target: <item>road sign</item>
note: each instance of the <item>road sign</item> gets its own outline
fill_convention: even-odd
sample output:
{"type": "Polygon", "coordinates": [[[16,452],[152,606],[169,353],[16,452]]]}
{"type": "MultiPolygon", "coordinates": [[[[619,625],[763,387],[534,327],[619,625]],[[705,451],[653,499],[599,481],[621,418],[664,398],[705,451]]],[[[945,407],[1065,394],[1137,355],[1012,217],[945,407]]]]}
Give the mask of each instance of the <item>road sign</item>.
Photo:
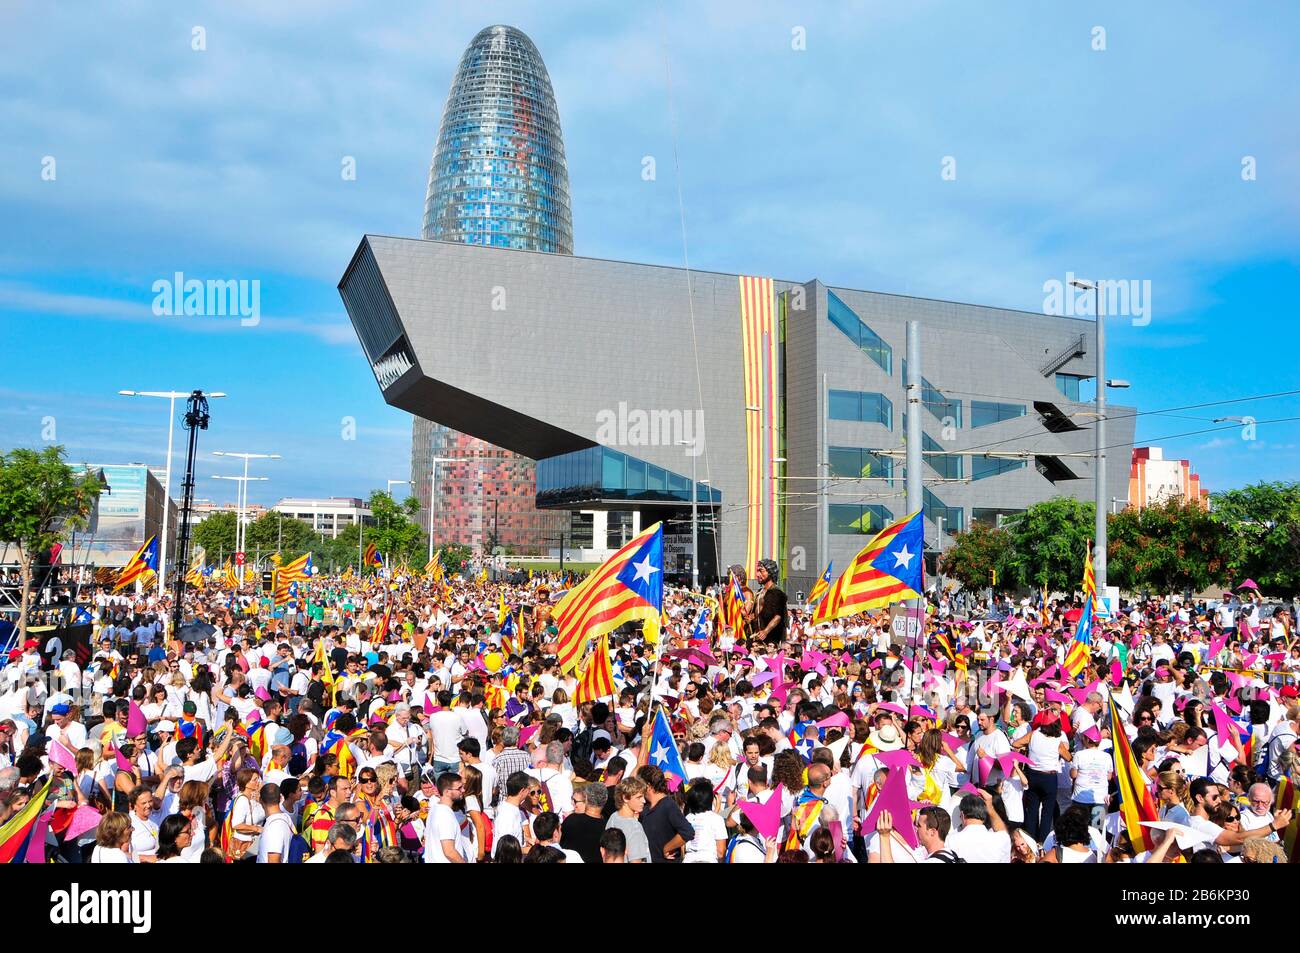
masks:
{"type": "Polygon", "coordinates": [[[242,552],[235,552],[235,565],[239,566],[243,566],[245,562],[245,554],[242,552]]]}
{"type": "Polygon", "coordinates": [[[919,617],[904,604],[896,604],[890,608],[891,643],[896,646],[915,643],[920,633],[919,617]]]}

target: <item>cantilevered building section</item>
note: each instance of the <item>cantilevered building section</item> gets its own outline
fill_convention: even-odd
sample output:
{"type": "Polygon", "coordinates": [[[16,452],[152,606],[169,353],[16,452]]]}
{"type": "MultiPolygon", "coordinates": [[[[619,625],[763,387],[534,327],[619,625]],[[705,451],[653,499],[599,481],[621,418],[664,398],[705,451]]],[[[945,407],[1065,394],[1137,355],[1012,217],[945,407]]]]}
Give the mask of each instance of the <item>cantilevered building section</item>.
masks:
{"type": "MultiPolygon", "coordinates": [[[[421,236],[429,239],[567,255],[573,250],[568,180],[558,111],[547,71],[533,42],[518,29],[498,25],[481,30],[462,56],[446,104],[429,175],[421,236]]],[[[417,415],[413,422],[412,485],[422,507],[422,525],[429,526],[430,495],[436,483],[438,497],[432,523],[435,540],[486,548],[496,542],[514,552],[535,552],[559,545],[560,535],[569,529],[569,519],[535,509],[535,462],[433,422],[437,414],[417,415]],[[432,461],[437,458],[456,461],[439,463],[435,481],[432,461]]],[[[509,304],[498,294],[498,308],[509,304]]]]}
{"type": "MultiPolygon", "coordinates": [[[[536,502],[543,507],[597,512],[610,528],[637,509],[641,520],[666,519],[668,574],[689,574],[689,503],[694,485],[703,527],[718,531],[700,538],[700,576],[706,580],[717,567],[772,556],[782,564],[789,592],[805,591],[828,560],[840,570],[880,526],[905,514],[904,441],[905,322],[919,320],[922,334],[924,493],[927,549],[951,545],[951,534],[980,521],[994,523],[1054,495],[1092,499],[1093,404],[1079,401],[1079,381],[1095,376],[1092,321],[774,279],[427,241],[365,236],[339,286],[387,403],[538,460],[536,502]],[[492,310],[492,288],[509,288],[509,310],[492,310]],[[690,344],[695,339],[702,376],[698,383],[690,344]]],[[[1131,408],[1110,408],[1111,460],[1127,459],[1134,434],[1131,408]]],[[[1129,474],[1112,463],[1109,496],[1125,497],[1129,474]]]]}

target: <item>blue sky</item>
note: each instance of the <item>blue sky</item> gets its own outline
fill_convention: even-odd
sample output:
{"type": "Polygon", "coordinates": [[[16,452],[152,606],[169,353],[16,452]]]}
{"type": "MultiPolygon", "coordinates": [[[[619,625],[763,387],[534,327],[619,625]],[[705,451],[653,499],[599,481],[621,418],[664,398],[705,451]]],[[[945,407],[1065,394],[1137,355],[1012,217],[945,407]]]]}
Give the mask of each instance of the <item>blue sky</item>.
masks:
{"type": "MultiPolygon", "coordinates": [[[[1049,4],[1029,0],[791,3],[346,3],[46,3],[10,1],[0,11],[0,28],[11,41],[0,67],[0,347],[0,447],[40,445],[49,421],[75,461],[163,463],[165,405],[116,396],[118,389],[223,389],[202,448],[197,497],[233,498],[210,474],[236,472],[210,450],[280,452],[250,496],[265,504],[285,495],[359,495],[409,475],[409,417],[384,405],[334,287],[362,233],[418,235],[429,162],[444,99],[461,52],[480,27],[503,21],[529,33],[546,61],[559,101],[571,180],[577,254],[676,265],[683,260],[667,76],[670,71],[691,266],[1035,310],[1043,308],[1043,283],[1069,273],[1152,282],[1151,323],[1140,328],[1124,317],[1108,323],[1110,375],[1134,382],[1122,400],[1149,411],[1300,388],[1294,304],[1300,291],[1300,6],[1285,0],[1229,9],[1212,2],[1049,4]],[[154,316],[152,283],[180,271],[189,277],[260,280],[262,323],[245,328],[232,318],[154,316]],[[656,157],[656,181],[641,178],[645,155],[656,157]],[[944,156],[956,159],[956,179],[941,178],[944,156]],[[355,157],[356,180],[340,176],[345,156],[355,157]],[[356,440],[343,440],[343,418],[356,420],[356,440]],[[1255,158],[1255,180],[1241,177],[1246,156],[1255,158]],[[195,26],[202,27],[207,49],[192,49],[195,26]],[[1095,50],[1094,27],[1105,28],[1105,50],[1095,50]]],[[[1138,438],[1190,459],[1211,490],[1300,473],[1300,421],[1300,396],[1139,417],[1138,438]],[[1258,419],[1255,441],[1234,430],[1167,440],[1229,413],[1258,419]]]]}

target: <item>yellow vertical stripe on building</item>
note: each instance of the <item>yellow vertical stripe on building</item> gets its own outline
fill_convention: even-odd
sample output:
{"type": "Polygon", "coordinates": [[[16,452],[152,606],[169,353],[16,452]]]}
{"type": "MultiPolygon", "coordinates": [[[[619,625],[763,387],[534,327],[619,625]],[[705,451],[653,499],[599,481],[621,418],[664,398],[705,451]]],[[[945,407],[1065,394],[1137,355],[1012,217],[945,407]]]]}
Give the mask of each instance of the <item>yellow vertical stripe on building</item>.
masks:
{"type": "Polygon", "coordinates": [[[758,414],[745,410],[745,426],[747,451],[748,505],[746,552],[746,571],[752,575],[759,557],[776,555],[779,539],[777,498],[772,459],[777,453],[778,423],[775,416],[776,388],[776,349],[773,294],[773,281],[769,278],[739,276],[745,407],[760,407],[758,414]]]}

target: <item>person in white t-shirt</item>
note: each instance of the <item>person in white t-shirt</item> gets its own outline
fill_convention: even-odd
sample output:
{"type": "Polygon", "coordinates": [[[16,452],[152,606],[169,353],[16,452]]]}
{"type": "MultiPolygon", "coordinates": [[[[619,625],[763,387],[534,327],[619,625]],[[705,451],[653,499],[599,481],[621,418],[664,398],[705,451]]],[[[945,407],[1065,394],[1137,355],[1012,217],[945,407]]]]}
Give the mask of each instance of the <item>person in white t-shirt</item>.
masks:
{"type": "Polygon", "coordinates": [[[549,803],[542,803],[542,809],[552,811],[563,818],[573,811],[573,788],[572,779],[563,771],[564,747],[562,743],[553,741],[547,744],[537,755],[536,767],[526,770],[526,774],[537,780],[538,784],[543,787],[543,794],[549,794],[549,803]]]}
{"type": "Polygon", "coordinates": [[[945,842],[945,846],[968,863],[1009,863],[1011,855],[1011,841],[1004,825],[997,813],[991,806],[991,794],[981,789],[979,796],[969,794],[962,797],[958,807],[957,817],[961,825],[959,829],[950,833],[945,842]]]}
{"type": "Polygon", "coordinates": [[[684,846],[682,862],[690,864],[707,863],[716,864],[723,858],[728,838],[725,821],[713,808],[714,797],[713,784],[708,778],[700,778],[690,783],[685,793],[685,817],[694,829],[694,838],[684,846]]]}
{"type": "Polygon", "coordinates": [[[292,817],[282,809],[280,786],[272,781],[263,785],[259,793],[259,800],[265,816],[261,834],[258,840],[257,863],[287,863],[290,845],[295,832],[292,817]]]}
{"type": "Polygon", "coordinates": [[[1100,731],[1095,724],[1077,737],[1081,747],[1075,754],[1069,773],[1073,783],[1072,802],[1088,807],[1090,817],[1089,826],[1100,829],[1105,820],[1109,783],[1114,774],[1112,754],[1099,748],[1100,731]]]}
{"type": "Polygon", "coordinates": [[[437,778],[438,800],[430,804],[427,821],[425,825],[423,858],[425,863],[475,863],[475,851],[470,841],[465,837],[454,808],[455,801],[463,799],[465,789],[464,782],[460,775],[454,772],[445,772],[437,778]]]}

